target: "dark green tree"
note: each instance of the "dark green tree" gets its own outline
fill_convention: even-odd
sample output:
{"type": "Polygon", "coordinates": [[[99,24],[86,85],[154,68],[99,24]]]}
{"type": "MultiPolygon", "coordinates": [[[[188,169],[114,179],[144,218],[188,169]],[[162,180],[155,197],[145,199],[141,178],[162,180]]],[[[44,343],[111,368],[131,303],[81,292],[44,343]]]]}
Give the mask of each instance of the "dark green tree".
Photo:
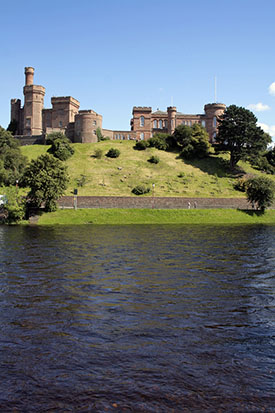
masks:
{"type": "Polygon", "coordinates": [[[103,138],[102,132],[100,127],[97,127],[96,131],[96,135],[97,137],[99,143],[103,138]]]}
{"type": "Polygon", "coordinates": [[[69,179],[67,172],[67,169],[63,162],[49,154],[45,154],[31,161],[24,174],[24,182],[26,186],[30,187],[30,191],[27,198],[34,207],[41,207],[43,203],[45,206],[45,211],[52,211],[57,209],[57,201],[63,194],[67,186],[69,179]]]}
{"type": "Polygon", "coordinates": [[[46,143],[50,145],[51,145],[47,152],[51,154],[62,161],[66,160],[74,154],[74,150],[69,139],[61,132],[57,132],[50,134],[47,136],[46,143]]]}
{"type": "Polygon", "coordinates": [[[14,119],[12,120],[11,120],[8,126],[7,131],[9,131],[13,134],[11,135],[16,135],[18,130],[18,122],[14,119]]]}
{"type": "Polygon", "coordinates": [[[272,205],[274,198],[275,186],[273,181],[268,178],[264,177],[256,177],[249,179],[246,183],[246,196],[249,202],[255,205],[259,210],[263,211],[268,207],[272,205]]]}
{"type": "Polygon", "coordinates": [[[216,153],[225,152],[230,152],[230,165],[231,169],[234,169],[240,160],[248,160],[253,156],[254,158],[264,152],[271,141],[270,136],[264,132],[261,128],[257,126],[257,118],[252,112],[242,107],[239,107],[235,105],[229,105],[226,109],[222,116],[219,119],[218,132],[216,139],[215,149],[216,153]]]}
{"type": "Polygon", "coordinates": [[[27,163],[27,158],[22,155],[20,149],[20,145],[19,141],[12,136],[11,132],[7,131],[0,127],[0,184],[7,185],[13,185],[21,179],[24,170],[27,163]]]}
{"type": "Polygon", "coordinates": [[[197,124],[193,124],[192,126],[180,125],[176,127],[172,137],[175,143],[180,151],[180,157],[187,159],[198,158],[202,158],[208,156],[210,150],[209,137],[206,131],[201,125],[197,124]]]}

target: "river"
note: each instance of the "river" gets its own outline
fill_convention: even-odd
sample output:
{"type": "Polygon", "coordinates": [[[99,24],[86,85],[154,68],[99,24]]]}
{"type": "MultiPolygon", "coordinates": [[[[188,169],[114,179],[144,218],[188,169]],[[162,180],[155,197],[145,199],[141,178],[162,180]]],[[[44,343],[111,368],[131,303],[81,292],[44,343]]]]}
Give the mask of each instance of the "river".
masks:
{"type": "Polygon", "coordinates": [[[0,227],[0,412],[193,412],[273,412],[275,404],[275,377],[274,373],[275,339],[275,226],[96,226],[26,227],[0,227]]]}

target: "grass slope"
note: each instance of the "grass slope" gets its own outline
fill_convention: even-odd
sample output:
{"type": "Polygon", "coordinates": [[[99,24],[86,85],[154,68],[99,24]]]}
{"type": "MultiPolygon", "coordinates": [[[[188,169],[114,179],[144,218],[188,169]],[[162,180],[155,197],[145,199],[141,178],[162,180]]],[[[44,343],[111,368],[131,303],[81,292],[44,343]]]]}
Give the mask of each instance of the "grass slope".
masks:
{"type": "MultiPolygon", "coordinates": [[[[72,195],[73,188],[77,188],[77,183],[83,176],[85,181],[83,186],[78,187],[78,195],[136,196],[130,193],[134,186],[141,184],[152,187],[153,182],[155,185],[155,196],[215,197],[243,197],[243,193],[234,190],[233,185],[236,178],[226,171],[224,164],[224,156],[217,157],[213,155],[205,159],[186,162],[178,158],[178,154],[169,152],[160,151],[154,148],[149,148],[144,151],[138,151],[133,149],[135,142],[131,141],[105,141],[92,144],[73,144],[75,151],[74,155],[67,161],[70,183],[65,195],[72,195]],[[118,148],[122,154],[118,158],[111,159],[104,156],[111,147],[118,148]],[[152,164],[147,161],[152,155],[157,155],[160,159],[160,164],[152,164]],[[102,159],[95,159],[94,154],[96,149],[100,149],[104,152],[102,159]]],[[[21,147],[23,154],[27,156],[29,160],[34,159],[47,151],[48,146],[33,145],[21,147]]],[[[239,166],[247,173],[259,174],[260,173],[241,161],[239,166]]],[[[275,177],[268,176],[273,180],[275,177]]]]}
{"type": "Polygon", "coordinates": [[[262,215],[256,212],[250,211],[244,211],[228,209],[194,210],[163,210],[141,209],[81,209],[75,210],[59,210],[55,212],[44,214],[38,218],[38,225],[70,225],[91,224],[100,225],[105,224],[110,225],[133,224],[232,224],[271,224],[275,225],[275,210],[268,210],[262,215]]]}

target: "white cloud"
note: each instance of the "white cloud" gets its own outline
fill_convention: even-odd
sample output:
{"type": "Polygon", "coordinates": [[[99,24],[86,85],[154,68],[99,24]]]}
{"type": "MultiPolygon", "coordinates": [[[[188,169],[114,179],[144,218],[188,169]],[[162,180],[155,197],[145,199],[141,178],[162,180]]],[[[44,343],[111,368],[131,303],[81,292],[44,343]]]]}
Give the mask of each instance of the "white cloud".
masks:
{"type": "Polygon", "coordinates": [[[269,87],[269,94],[274,95],[275,97],[275,82],[273,82],[269,87]]]}
{"type": "Polygon", "coordinates": [[[264,132],[269,133],[274,139],[275,137],[275,125],[268,125],[263,123],[259,123],[258,121],[257,125],[261,127],[264,131],[264,132]]]}
{"type": "MultiPolygon", "coordinates": [[[[264,104],[260,102],[256,104],[249,104],[247,107],[248,109],[253,110],[257,112],[261,112],[269,110],[270,108],[269,106],[264,104]]],[[[274,84],[275,86],[275,83],[274,84]]]]}

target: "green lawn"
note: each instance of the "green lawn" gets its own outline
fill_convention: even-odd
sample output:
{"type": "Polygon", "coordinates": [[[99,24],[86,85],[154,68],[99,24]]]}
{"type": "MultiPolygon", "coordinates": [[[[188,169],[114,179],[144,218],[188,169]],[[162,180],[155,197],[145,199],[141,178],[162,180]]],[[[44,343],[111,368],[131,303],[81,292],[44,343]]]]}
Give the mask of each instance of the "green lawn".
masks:
{"type": "MultiPolygon", "coordinates": [[[[105,141],[92,144],[73,144],[76,153],[67,161],[70,183],[65,195],[71,195],[81,177],[84,182],[83,186],[78,187],[78,195],[136,196],[130,192],[138,184],[143,184],[152,188],[152,184],[155,183],[155,196],[213,197],[242,197],[243,193],[234,190],[233,185],[236,178],[226,171],[223,163],[225,157],[212,155],[208,158],[191,162],[185,162],[175,153],[160,151],[154,148],[149,148],[144,151],[138,151],[133,149],[135,142],[131,141],[105,141]],[[120,158],[111,159],[104,156],[111,147],[118,148],[121,152],[120,158]],[[151,155],[157,155],[160,159],[160,164],[151,164],[147,161],[151,155]],[[93,155],[98,148],[103,151],[103,159],[96,159],[93,155]]],[[[30,161],[48,150],[48,146],[33,145],[21,147],[23,154],[27,156],[30,161]]],[[[254,170],[247,163],[239,163],[245,172],[259,174],[259,171],[254,170]]]]}
{"type": "Polygon", "coordinates": [[[275,225],[275,210],[268,210],[262,215],[256,212],[250,211],[244,211],[229,209],[193,210],[172,210],[132,209],[83,209],[73,210],[67,209],[41,215],[38,221],[38,225],[69,225],[92,224],[98,225],[105,224],[109,225],[126,224],[271,224],[275,225]]]}

